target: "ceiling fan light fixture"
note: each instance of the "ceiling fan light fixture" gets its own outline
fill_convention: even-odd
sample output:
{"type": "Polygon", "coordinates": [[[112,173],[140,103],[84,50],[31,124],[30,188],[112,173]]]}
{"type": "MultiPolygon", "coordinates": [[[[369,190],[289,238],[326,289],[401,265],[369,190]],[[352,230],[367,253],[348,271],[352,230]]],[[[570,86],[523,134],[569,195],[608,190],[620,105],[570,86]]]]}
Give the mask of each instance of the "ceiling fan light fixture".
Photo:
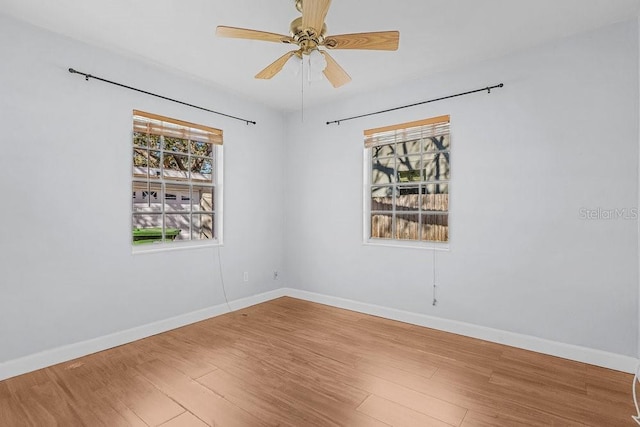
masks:
{"type": "Polygon", "coordinates": [[[327,62],[325,58],[318,49],[315,49],[310,52],[309,57],[309,64],[311,69],[317,70],[321,72],[327,67],[327,62]]]}
{"type": "Polygon", "coordinates": [[[302,59],[299,55],[294,55],[284,64],[283,70],[289,75],[293,77],[297,77],[300,74],[302,66],[302,59]]]}
{"type": "Polygon", "coordinates": [[[308,81],[310,82],[323,80],[323,73],[327,66],[327,62],[325,58],[318,49],[314,49],[309,53],[308,58],[308,64],[307,68],[308,72],[308,81]]]}

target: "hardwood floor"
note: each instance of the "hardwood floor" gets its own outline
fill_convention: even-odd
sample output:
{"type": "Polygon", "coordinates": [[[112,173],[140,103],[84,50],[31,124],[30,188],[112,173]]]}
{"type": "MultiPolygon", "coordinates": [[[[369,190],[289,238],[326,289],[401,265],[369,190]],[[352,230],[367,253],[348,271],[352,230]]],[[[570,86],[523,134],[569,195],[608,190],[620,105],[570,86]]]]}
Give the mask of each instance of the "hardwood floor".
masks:
{"type": "Polygon", "coordinates": [[[439,426],[633,426],[632,375],[433,330],[289,298],[282,298],[52,367],[0,382],[0,426],[161,426],[165,427],[210,426],[439,426]]]}

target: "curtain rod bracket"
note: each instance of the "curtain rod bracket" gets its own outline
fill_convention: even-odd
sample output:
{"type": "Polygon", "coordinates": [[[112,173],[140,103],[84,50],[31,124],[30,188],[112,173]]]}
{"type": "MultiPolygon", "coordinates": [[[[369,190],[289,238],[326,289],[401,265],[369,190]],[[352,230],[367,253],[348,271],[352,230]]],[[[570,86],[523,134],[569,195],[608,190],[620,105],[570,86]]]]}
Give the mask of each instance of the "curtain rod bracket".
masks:
{"type": "Polygon", "coordinates": [[[91,78],[107,83],[124,88],[173,102],[222,116],[240,121],[246,122],[247,125],[251,124],[255,125],[256,122],[238,117],[219,112],[195,105],[171,98],[160,95],[140,89],[119,83],[78,71],[72,68],[68,68],[69,73],[83,75],[87,82],[91,78]]]}

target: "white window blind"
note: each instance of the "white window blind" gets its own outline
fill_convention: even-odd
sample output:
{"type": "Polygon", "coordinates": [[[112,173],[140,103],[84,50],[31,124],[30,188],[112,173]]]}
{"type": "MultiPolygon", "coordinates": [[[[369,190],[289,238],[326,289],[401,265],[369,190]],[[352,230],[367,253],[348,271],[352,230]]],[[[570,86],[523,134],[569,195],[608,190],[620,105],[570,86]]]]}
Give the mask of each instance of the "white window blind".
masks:
{"type": "Polygon", "coordinates": [[[446,115],[418,121],[411,122],[368,130],[364,132],[365,138],[364,143],[366,148],[400,142],[439,136],[449,134],[449,130],[450,116],[446,115]]]}
{"type": "Polygon", "coordinates": [[[137,110],[134,110],[134,132],[138,132],[144,134],[150,134],[195,141],[201,141],[219,145],[223,145],[223,134],[222,130],[158,115],[137,110]]]}

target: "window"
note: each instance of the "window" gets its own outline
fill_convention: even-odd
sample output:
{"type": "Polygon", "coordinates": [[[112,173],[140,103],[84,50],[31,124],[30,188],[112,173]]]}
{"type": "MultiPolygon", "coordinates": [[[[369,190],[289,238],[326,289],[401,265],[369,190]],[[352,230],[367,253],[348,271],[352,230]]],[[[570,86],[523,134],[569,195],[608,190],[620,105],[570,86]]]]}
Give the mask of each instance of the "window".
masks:
{"type": "Polygon", "coordinates": [[[132,148],[133,157],[132,180],[133,199],[132,216],[132,241],[134,245],[159,244],[172,244],[182,241],[221,242],[221,183],[222,131],[217,129],[134,110],[132,148]]]}
{"type": "Polygon", "coordinates": [[[450,148],[449,115],[419,121],[365,131],[365,239],[369,241],[381,241],[385,240],[447,243],[449,238],[450,148]]]}

